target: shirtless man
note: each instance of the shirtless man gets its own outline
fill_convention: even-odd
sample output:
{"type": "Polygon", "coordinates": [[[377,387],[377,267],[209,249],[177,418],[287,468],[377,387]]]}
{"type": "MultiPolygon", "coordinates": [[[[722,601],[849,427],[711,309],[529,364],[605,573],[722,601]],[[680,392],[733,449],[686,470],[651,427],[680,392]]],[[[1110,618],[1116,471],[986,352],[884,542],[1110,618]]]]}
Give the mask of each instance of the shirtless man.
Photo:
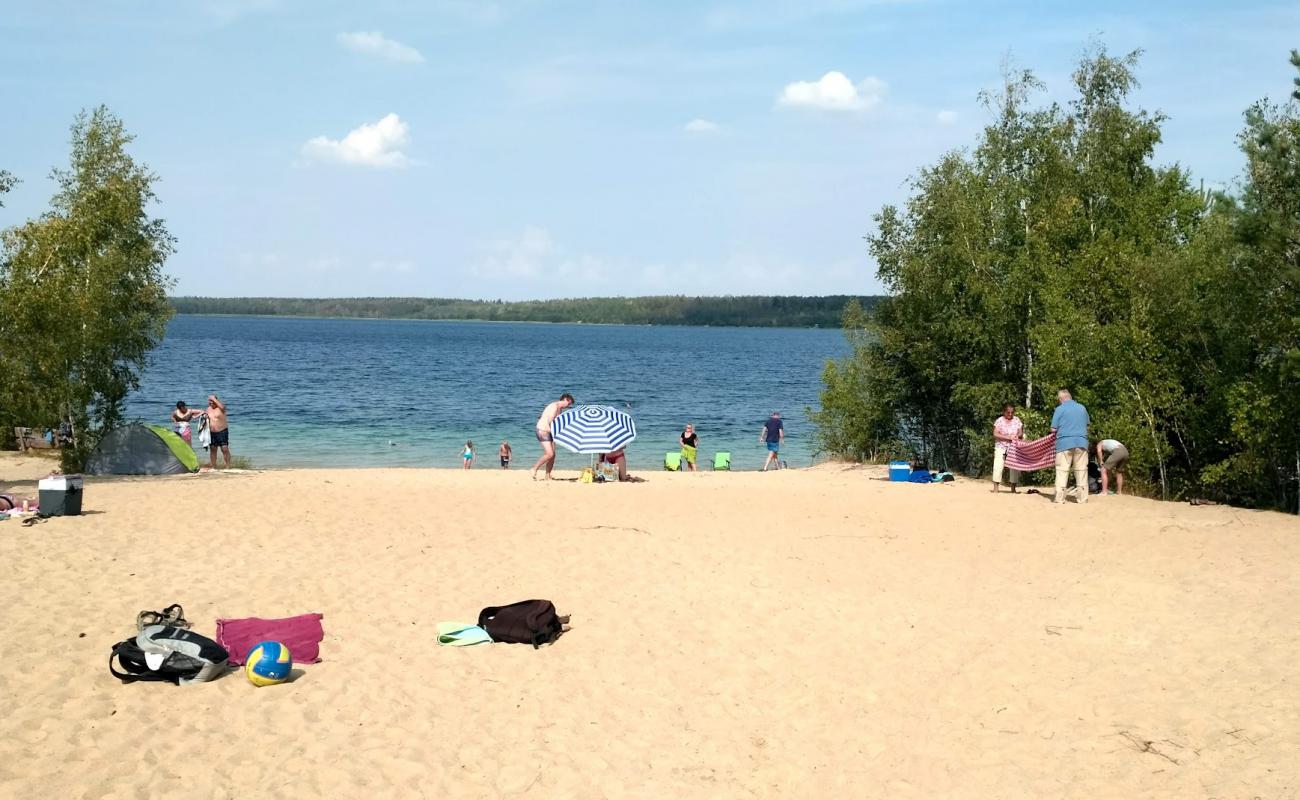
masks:
{"type": "Polygon", "coordinates": [[[210,437],[210,468],[217,469],[217,451],[219,447],[223,453],[225,467],[229,469],[231,462],[227,413],[225,405],[214,395],[208,396],[208,406],[205,412],[208,420],[210,437]]]}
{"type": "Polygon", "coordinates": [[[571,394],[565,393],[556,401],[549,403],[543,411],[536,424],[536,436],[543,449],[543,454],[535,464],[531,476],[536,480],[536,472],[544,466],[546,480],[550,479],[556,455],[551,430],[554,419],[562,411],[573,405],[575,401],[571,394]]]}

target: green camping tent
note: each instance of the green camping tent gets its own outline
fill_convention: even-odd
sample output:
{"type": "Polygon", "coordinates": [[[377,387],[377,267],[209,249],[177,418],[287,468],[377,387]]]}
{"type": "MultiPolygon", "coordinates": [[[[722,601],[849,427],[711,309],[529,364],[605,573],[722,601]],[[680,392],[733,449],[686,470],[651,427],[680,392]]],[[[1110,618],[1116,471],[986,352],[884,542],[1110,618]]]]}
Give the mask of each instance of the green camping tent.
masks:
{"type": "Polygon", "coordinates": [[[191,473],[198,471],[198,460],[193,448],[174,432],[161,426],[136,423],[114,429],[103,438],[87,460],[85,472],[92,475],[151,475],[191,473]]]}

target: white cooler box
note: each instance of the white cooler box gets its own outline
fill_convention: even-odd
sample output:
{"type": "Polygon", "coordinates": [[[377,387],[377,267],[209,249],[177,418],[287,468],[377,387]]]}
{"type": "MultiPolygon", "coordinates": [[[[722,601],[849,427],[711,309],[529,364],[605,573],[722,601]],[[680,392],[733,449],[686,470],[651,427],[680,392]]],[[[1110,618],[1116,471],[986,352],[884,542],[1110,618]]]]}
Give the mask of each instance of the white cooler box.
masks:
{"type": "Polygon", "coordinates": [[[81,514],[83,487],[83,480],[81,475],[59,475],[41,479],[38,484],[39,498],[39,509],[42,516],[73,516],[81,514]]]}

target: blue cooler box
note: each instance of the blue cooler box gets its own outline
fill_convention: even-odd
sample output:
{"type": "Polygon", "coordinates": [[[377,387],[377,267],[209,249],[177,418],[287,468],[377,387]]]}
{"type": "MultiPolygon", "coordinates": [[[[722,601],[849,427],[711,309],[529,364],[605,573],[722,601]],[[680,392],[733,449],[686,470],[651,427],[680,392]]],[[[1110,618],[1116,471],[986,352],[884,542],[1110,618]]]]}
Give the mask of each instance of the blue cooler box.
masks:
{"type": "Polygon", "coordinates": [[[889,464],[889,475],[890,481],[897,482],[908,482],[911,474],[911,467],[909,463],[905,461],[891,461],[889,464]]]}

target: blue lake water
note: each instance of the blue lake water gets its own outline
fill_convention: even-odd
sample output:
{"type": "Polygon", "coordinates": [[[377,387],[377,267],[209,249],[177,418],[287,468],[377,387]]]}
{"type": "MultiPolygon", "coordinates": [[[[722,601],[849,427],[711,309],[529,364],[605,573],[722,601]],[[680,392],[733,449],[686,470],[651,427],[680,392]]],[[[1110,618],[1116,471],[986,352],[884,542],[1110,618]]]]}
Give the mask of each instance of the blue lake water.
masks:
{"type": "MultiPolygon", "coordinates": [[[[660,469],[665,451],[678,449],[677,438],[685,422],[694,422],[700,439],[701,463],[710,462],[715,451],[731,451],[735,470],[761,467],[765,451],[758,441],[759,430],[773,409],[783,412],[788,440],[782,454],[789,466],[806,466],[814,462],[815,439],[804,408],[817,405],[822,364],[848,350],[837,330],[564,325],[378,320],[177,316],[137,391],[128,401],[128,416],[165,424],[177,399],[201,408],[214,392],[229,406],[232,454],[249,456],[257,467],[316,466],[459,466],[459,452],[468,438],[475,442],[478,468],[497,467],[497,447],[506,439],[515,447],[515,468],[529,468],[540,452],[532,430],[543,405],[568,390],[582,403],[609,404],[629,411],[637,421],[638,437],[628,450],[631,469],[660,469]]],[[[571,468],[587,463],[587,457],[561,451],[558,467],[571,468]]]]}

